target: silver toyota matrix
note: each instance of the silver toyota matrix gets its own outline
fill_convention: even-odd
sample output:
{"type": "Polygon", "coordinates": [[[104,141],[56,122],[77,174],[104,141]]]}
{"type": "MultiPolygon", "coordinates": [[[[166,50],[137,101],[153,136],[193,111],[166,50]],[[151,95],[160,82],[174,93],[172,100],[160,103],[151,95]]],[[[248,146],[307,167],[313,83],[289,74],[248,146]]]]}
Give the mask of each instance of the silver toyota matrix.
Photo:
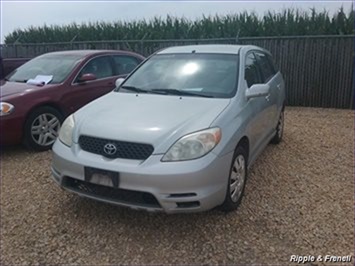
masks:
{"type": "Polygon", "coordinates": [[[133,208],[170,213],[203,211],[219,206],[222,210],[229,211],[236,209],[241,202],[247,178],[247,171],[269,142],[278,144],[282,139],[284,123],[285,91],[283,77],[274,64],[269,52],[259,47],[246,45],[198,45],[167,48],[152,55],[132,72],[125,80],[117,79],[115,90],[85,106],[65,120],[53,148],[52,177],[62,188],[88,198],[133,208]]]}

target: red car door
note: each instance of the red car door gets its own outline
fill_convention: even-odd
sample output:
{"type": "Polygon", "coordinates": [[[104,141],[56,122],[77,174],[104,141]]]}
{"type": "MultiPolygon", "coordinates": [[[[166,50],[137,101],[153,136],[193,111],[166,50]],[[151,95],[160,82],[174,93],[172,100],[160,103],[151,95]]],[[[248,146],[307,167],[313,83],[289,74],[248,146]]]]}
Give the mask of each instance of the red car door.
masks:
{"type": "Polygon", "coordinates": [[[115,72],[113,65],[111,56],[106,55],[104,56],[100,56],[90,59],[79,72],[76,77],[73,81],[71,85],[70,92],[67,93],[71,96],[66,99],[67,107],[68,105],[71,112],[74,112],[83,106],[90,102],[111,91],[115,88],[115,81],[118,77],[115,72]],[[87,75],[90,74],[91,78],[95,78],[96,79],[83,81],[82,79],[83,75],[87,75]]]}

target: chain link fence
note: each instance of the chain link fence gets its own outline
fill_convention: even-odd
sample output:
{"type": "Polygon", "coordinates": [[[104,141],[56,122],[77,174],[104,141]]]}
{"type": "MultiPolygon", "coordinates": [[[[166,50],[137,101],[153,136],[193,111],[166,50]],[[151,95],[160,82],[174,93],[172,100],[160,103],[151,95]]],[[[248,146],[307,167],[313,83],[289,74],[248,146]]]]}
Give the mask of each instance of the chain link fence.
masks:
{"type": "Polygon", "coordinates": [[[235,38],[211,39],[185,39],[163,40],[149,40],[145,39],[139,40],[74,42],[52,43],[36,43],[1,45],[1,54],[3,58],[34,57],[47,52],[67,50],[95,49],[124,50],[134,51],[146,56],[166,47],[181,45],[202,44],[248,44],[260,46],[270,51],[285,78],[288,105],[333,108],[354,108],[354,35],[337,36],[307,36],[273,37],[235,38]]]}

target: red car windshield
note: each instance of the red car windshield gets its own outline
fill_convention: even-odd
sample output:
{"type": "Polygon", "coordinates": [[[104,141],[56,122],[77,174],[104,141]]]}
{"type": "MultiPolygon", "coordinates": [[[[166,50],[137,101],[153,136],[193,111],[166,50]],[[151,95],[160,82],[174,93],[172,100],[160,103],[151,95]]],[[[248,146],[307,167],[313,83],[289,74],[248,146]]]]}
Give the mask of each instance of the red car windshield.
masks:
{"type": "Polygon", "coordinates": [[[83,56],[75,55],[56,55],[50,54],[37,57],[31,60],[18,68],[11,73],[6,77],[6,80],[16,82],[27,82],[27,80],[36,78],[37,75],[45,75],[54,76],[50,83],[55,84],[63,82],[67,77],[83,56]]]}

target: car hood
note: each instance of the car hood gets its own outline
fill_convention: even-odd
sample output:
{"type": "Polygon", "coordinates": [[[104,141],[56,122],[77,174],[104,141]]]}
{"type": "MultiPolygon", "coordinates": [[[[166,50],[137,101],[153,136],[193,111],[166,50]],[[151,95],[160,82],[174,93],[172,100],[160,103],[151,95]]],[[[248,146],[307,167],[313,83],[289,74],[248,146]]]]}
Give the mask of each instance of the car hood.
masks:
{"type": "Polygon", "coordinates": [[[29,85],[29,84],[17,82],[10,82],[3,80],[1,80],[0,85],[0,94],[1,98],[2,98],[16,94],[23,94],[32,90],[40,88],[46,88],[44,87],[49,86],[51,85],[41,86],[29,85]]]}
{"type": "Polygon", "coordinates": [[[178,139],[186,134],[204,129],[209,128],[214,119],[229,105],[230,99],[203,98],[201,97],[185,97],[166,95],[123,93],[112,92],[89,104],[75,113],[74,118],[76,123],[76,127],[73,138],[77,144],[80,135],[85,135],[108,139],[151,144],[154,146],[154,154],[165,153],[170,146],[178,139]]]}

